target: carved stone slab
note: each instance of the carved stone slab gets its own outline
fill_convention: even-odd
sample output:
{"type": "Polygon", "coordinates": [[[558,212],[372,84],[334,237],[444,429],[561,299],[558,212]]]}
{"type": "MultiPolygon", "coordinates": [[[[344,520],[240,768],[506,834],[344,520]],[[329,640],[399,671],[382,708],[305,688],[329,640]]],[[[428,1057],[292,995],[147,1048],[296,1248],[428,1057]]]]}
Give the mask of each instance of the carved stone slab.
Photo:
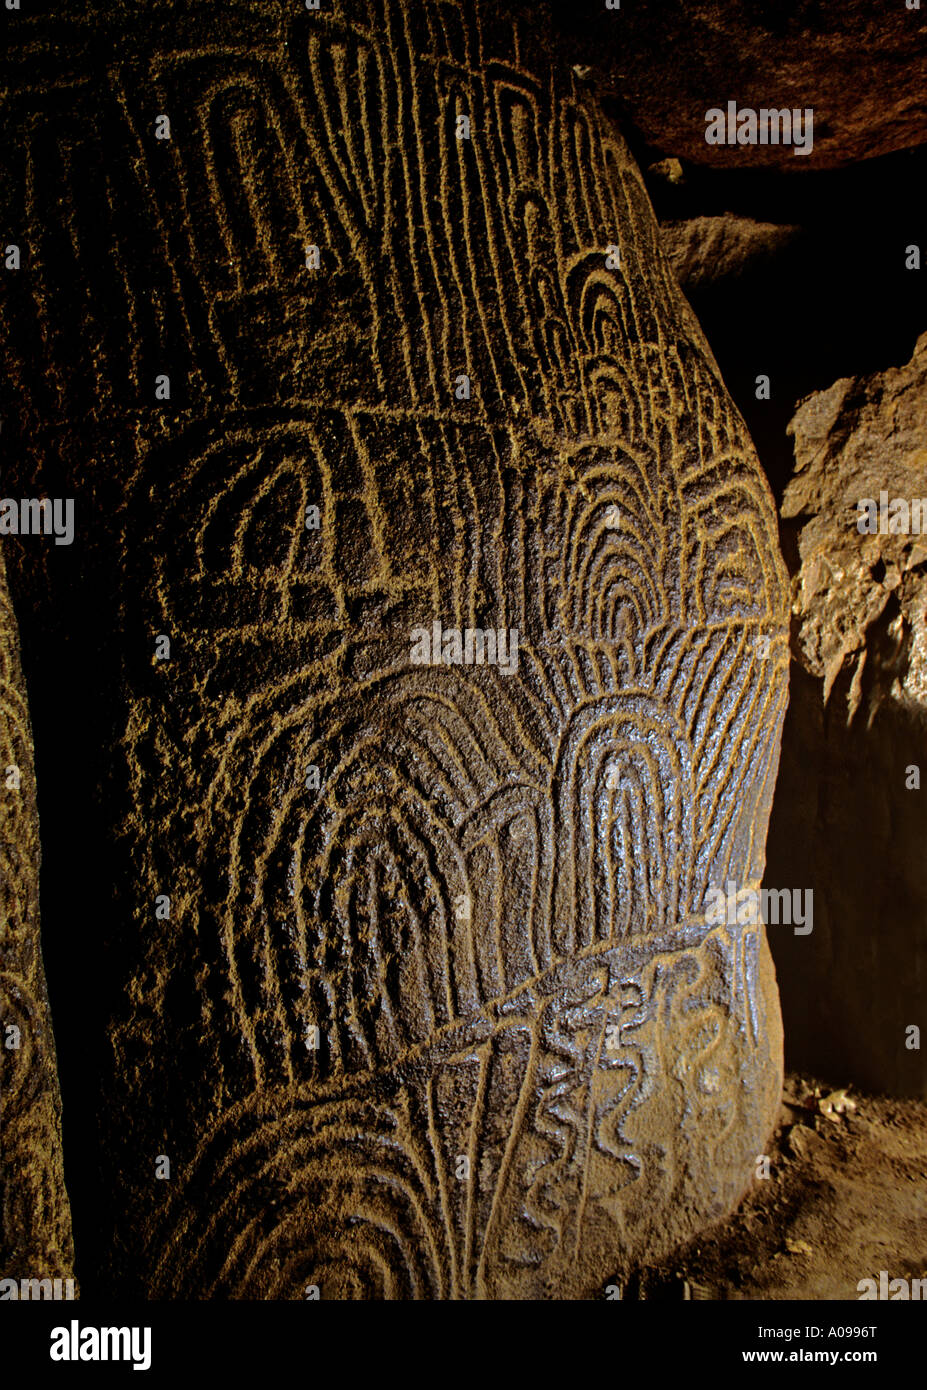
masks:
{"type": "Polygon", "coordinates": [[[132,13],[74,31],[102,60],[97,81],[56,88],[53,104],[24,84],[13,101],[36,149],[59,151],[55,188],[36,154],[25,154],[30,287],[12,309],[22,421],[75,487],[115,501],[108,521],[87,538],[88,574],[114,574],[119,701],[103,764],[115,846],[112,955],[122,973],[100,1120],[118,1222],[111,1274],[159,1297],[590,1296],[612,1275],[731,1207],[748,1184],[778,1106],[781,1043],[774,980],[761,926],[706,922],[707,890],[759,883],[787,687],[787,589],[769,491],[706,345],[668,270],[644,188],[624,144],[532,10],[397,2],[303,10],[236,4],[216,10],[180,5],[169,33],[132,13]],[[59,383],[80,448],[48,429],[49,382],[59,383]],[[23,347],[41,339],[38,304],[57,326],[42,342],[43,376],[23,347]],[[78,180],[83,153],[103,141],[104,169],[78,180]],[[64,220],[81,251],[60,284],[64,220]]]}

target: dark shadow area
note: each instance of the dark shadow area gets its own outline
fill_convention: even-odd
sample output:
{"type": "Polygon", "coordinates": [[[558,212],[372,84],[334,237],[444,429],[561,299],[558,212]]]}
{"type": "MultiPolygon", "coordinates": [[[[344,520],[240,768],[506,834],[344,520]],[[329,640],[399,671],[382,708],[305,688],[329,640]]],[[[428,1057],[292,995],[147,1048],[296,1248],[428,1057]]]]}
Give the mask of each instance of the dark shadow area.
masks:
{"type": "Polygon", "coordinates": [[[811,935],[796,936],[790,926],[770,926],[769,936],[777,970],[784,1023],[787,1068],[815,1070],[840,1085],[909,1096],[923,1095],[923,1051],[906,1048],[906,1030],[913,1023],[925,1034],[923,963],[927,956],[927,789],[906,789],[906,767],[921,762],[921,774],[927,773],[927,722],[920,711],[886,700],[869,728],[862,708],[849,728],[846,722],[849,673],[838,679],[825,710],[820,682],[792,663],[790,701],[767,849],[767,885],[813,890],[814,921],[811,935]]]}

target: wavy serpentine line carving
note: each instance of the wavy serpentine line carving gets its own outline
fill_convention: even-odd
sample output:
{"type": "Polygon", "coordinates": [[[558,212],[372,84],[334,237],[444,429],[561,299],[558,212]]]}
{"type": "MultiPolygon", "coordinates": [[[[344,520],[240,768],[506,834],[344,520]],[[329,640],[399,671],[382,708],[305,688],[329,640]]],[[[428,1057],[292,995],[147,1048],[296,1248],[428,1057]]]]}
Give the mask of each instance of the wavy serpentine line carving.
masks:
{"type": "Polygon", "coordinates": [[[578,1295],[738,1200],[775,1109],[780,1042],[768,952],[755,932],[706,928],[701,911],[708,886],[759,879],[786,689],[787,594],[772,505],[744,429],[664,261],[640,176],[592,92],[547,55],[537,15],[403,0],[310,15],[231,6],[207,47],[148,31],[98,65],[99,81],[12,88],[30,275],[0,310],[24,429],[74,477],[118,490],[119,611],[125,633],[171,633],[172,661],[150,668],[124,657],[125,723],[114,732],[111,778],[124,810],[120,936],[125,1001],[112,1025],[114,1093],[139,1138],[111,1132],[110,1166],[124,1209],[118,1236],[149,1293],[298,1298],[307,1282],[331,1296],[578,1295]],[[519,671],[409,665],[409,632],[430,625],[519,630],[519,671]],[[159,413],[145,395],[155,362],[169,362],[178,400],[159,413]],[[166,1146],[174,1157],[172,1183],[152,1186],[145,1163],[166,1146]],[[76,462],[63,420],[103,446],[76,462]],[[170,111],[175,138],[156,148],[151,111],[170,111]],[[169,886],[173,913],[151,930],[150,903],[169,886]],[[103,137],[108,159],[82,185],[77,174],[103,137]],[[323,511],[318,534],[301,525],[308,504],[323,511]],[[320,271],[303,268],[305,245],[320,247],[320,271]],[[469,401],[453,398],[459,373],[473,383],[469,401]],[[308,764],[322,772],[317,793],[303,785],[308,764]],[[471,139],[455,138],[460,113],[471,116],[471,139]]]}

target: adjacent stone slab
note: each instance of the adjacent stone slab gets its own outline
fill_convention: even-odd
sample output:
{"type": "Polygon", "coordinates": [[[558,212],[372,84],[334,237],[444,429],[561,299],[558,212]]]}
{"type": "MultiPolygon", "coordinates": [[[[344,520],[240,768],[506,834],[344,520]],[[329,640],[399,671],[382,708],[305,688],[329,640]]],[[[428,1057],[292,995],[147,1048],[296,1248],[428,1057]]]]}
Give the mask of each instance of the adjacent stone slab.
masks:
{"type": "Polygon", "coordinates": [[[863,0],[827,5],[798,0],[760,6],[737,0],[635,0],[610,11],[599,5],[566,10],[559,20],[576,43],[575,57],[592,67],[595,77],[609,84],[626,113],[648,141],[668,155],[718,167],[778,167],[789,172],[834,167],[923,143],[927,134],[927,11],[899,4],[879,7],[863,0]],[[811,155],[797,157],[786,145],[707,145],[705,111],[726,108],[728,100],[748,109],[814,109],[814,146],[811,155]]]}
{"type": "Polygon", "coordinates": [[[101,1105],[102,1157],[117,1216],[104,1268],[115,1286],[159,1297],[581,1297],[732,1207],[749,1183],[778,1109],[782,1048],[774,978],[761,925],[706,921],[708,889],[759,883],[786,696],[787,588],[769,490],[703,338],[668,268],[642,182],[621,138],[533,8],[398,3],[315,13],[236,4],[221,15],[178,5],[170,32],[119,6],[97,19],[101,75],[63,129],[28,77],[13,96],[14,119],[59,150],[64,172],[21,191],[32,288],[15,306],[12,337],[24,476],[39,462],[100,508],[102,523],[85,534],[83,590],[50,579],[54,601],[117,615],[95,658],[94,680],[120,696],[100,745],[116,901],[100,915],[110,969],[119,975],[101,1105]],[[86,294],[58,282],[54,228],[95,249],[79,263],[86,294]],[[506,660],[462,665],[453,634],[504,634],[506,660]],[[108,176],[74,198],[75,169],[89,149],[108,176]],[[420,660],[438,623],[440,665],[420,660]],[[169,115],[172,141],[157,142],[155,113],[169,115]],[[132,79],[109,57],[129,43],[132,79]],[[43,338],[35,306],[57,326],[43,338]]]}
{"type": "Polygon", "coordinates": [[[782,513],[795,537],[793,659],[797,666],[784,739],[782,777],[770,839],[770,873],[774,882],[814,886],[815,924],[811,937],[777,943],[791,1058],[797,1064],[893,1094],[927,1096],[927,1069],[911,1028],[924,1029],[922,981],[927,953],[927,791],[922,788],[927,770],[927,535],[896,529],[911,521],[914,499],[927,500],[927,337],[923,335],[906,365],[867,377],[840,380],[802,403],[792,422],[796,474],[786,490],[782,513]],[[871,518],[877,528],[873,534],[859,531],[871,518]],[[875,505],[861,513],[863,498],[875,505]]]}
{"type": "Polygon", "coordinates": [[[41,950],[38,892],[39,842],[32,741],[20,661],[18,633],[7,590],[4,558],[0,552],[0,1292],[5,1299],[20,1296],[23,1280],[65,1280],[73,1277],[73,1252],[69,1206],[62,1173],[61,1112],[54,1040],[49,1012],[41,950]]]}

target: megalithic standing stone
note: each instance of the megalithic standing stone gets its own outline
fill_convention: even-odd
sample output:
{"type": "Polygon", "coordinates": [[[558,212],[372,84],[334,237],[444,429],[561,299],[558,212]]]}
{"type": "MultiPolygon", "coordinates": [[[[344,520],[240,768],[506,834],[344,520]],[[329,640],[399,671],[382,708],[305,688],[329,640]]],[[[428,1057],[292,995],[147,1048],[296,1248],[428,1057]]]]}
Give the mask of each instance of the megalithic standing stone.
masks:
{"type": "Polygon", "coordinates": [[[31,730],[20,661],[19,636],[7,589],[5,559],[0,551],[0,1284],[4,1299],[20,1296],[23,1280],[65,1280],[73,1277],[73,1251],[70,1214],[63,1172],[61,1140],[61,1111],[54,1040],[50,1019],[40,937],[39,898],[39,836],[31,730]]]}
{"type": "Polygon", "coordinates": [[[59,150],[53,184],[36,167],[21,223],[35,301],[56,334],[40,334],[32,299],[16,302],[11,340],[48,354],[44,390],[32,362],[14,369],[21,428],[101,510],[86,540],[88,587],[118,610],[95,679],[121,692],[101,754],[114,835],[110,967],[120,972],[101,1107],[102,1160],[118,1214],[107,1276],[158,1297],[581,1297],[730,1208],[747,1188],[777,1111],[782,1047],[773,971],[761,924],[706,920],[708,890],[759,884],[787,684],[787,590],[770,493],[710,353],[667,268],[640,175],[591,87],[562,63],[540,7],[398,1],[320,7],[174,5],[171,26],[117,9],[91,21],[100,55],[66,122],[25,83],[12,109],[37,146],[59,150]],[[50,436],[46,425],[64,399],[70,428],[50,436]]]}

